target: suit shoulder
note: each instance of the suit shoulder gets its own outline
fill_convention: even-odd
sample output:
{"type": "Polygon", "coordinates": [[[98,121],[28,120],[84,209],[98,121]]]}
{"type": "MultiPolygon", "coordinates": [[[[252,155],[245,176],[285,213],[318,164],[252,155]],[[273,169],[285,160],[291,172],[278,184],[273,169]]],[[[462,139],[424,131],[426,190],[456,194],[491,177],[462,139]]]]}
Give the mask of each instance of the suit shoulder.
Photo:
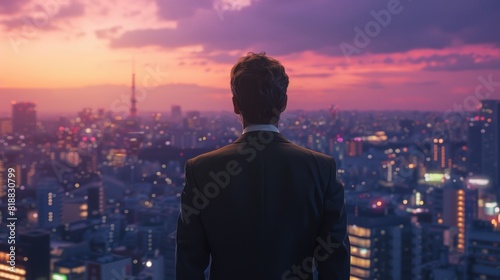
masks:
{"type": "Polygon", "coordinates": [[[193,165],[197,165],[201,163],[209,162],[209,163],[213,161],[215,159],[221,158],[232,154],[236,151],[236,147],[232,144],[231,144],[224,146],[209,152],[204,153],[197,156],[188,160],[193,165]]]}
{"type": "Polygon", "coordinates": [[[291,145],[293,145],[292,147],[297,151],[295,152],[301,153],[305,155],[312,156],[315,158],[329,162],[333,160],[334,160],[333,157],[319,152],[303,147],[292,143],[291,145]]]}

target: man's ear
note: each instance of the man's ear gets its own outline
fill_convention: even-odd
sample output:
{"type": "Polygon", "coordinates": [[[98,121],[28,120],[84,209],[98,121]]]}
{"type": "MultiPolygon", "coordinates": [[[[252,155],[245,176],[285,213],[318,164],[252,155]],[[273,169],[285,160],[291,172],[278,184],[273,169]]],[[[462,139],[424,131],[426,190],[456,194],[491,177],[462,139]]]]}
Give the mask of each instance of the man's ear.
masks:
{"type": "Polygon", "coordinates": [[[287,104],[287,97],[288,97],[286,94],[284,100],[283,105],[280,111],[283,112],[285,111],[287,104]]]}
{"type": "Polygon", "coordinates": [[[232,99],[234,111],[235,114],[240,115],[240,110],[236,99],[234,95],[233,95],[232,99]]]}

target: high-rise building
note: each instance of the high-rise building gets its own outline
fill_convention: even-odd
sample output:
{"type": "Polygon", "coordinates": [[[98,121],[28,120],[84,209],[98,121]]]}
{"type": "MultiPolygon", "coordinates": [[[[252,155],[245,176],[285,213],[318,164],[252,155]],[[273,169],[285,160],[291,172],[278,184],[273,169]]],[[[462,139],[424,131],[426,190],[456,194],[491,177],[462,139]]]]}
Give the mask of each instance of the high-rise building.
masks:
{"type": "Polygon", "coordinates": [[[85,279],[99,280],[118,279],[131,279],[131,258],[114,255],[106,255],[102,256],[96,256],[91,258],[86,261],[85,279]]]}
{"type": "Polygon", "coordinates": [[[4,199],[3,198],[7,193],[8,180],[7,179],[7,172],[8,170],[5,165],[4,162],[3,158],[0,156],[0,199],[4,199]]]}
{"type": "Polygon", "coordinates": [[[473,280],[477,279],[484,280],[489,280],[500,279],[500,233],[499,228],[495,229],[491,223],[487,221],[476,221],[468,228],[468,232],[466,242],[466,256],[465,279],[469,279],[473,280]]]}
{"type": "Polygon", "coordinates": [[[476,175],[482,175],[486,176],[490,179],[497,198],[500,198],[500,100],[483,100],[481,103],[481,108],[478,114],[469,122],[468,145],[468,163],[469,171],[476,175]]]}
{"type": "Polygon", "coordinates": [[[172,146],[182,148],[195,148],[197,144],[197,133],[198,132],[194,131],[174,130],[172,133],[171,140],[172,146]]]}
{"type": "Polygon", "coordinates": [[[477,189],[478,193],[478,219],[483,220],[488,220],[492,217],[496,216],[499,212],[497,208],[498,204],[495,196],[492,190],[490,180],[489,178],[478,176],[471,176],[466,179],[466,183],[467,189],[477,189]]]}
{"type": "MultiPolygon", "coordinates": [[[[351,280],[372,279],[405,279],[412,274],[412,229],[409,217],[398,216],[388,212],[388,205],[384,202],[380,200],[375,202],[370,208],[365,207],[358,201],[354,207],[354,213],[351,214],[348,223],[348,232],[351,245],[351,280]]],[[[348,209],[352,210],[349,204],[348,209]]]]}
{"type": "Polygon", "coordinates": [[[359,217],[353,220],[348,227],[350,242],[351,240],[351,280],[366,279],[403,279],[412,273],[412,240],[411,228],[409,220],[392,215],[378,218],[359,217]]]}
{"type": "Polygon", "coordinates": [[[36,115],[35,104],[30,102],[12,102],[12,124],[14,133],[19,133],[23,134],[32,133],[36,128],[37,119],[36,115]]]}
{"type": "Polygon", "coordinates": [[[50,280],[50,233],[36,230],[22,233],[19,233],[19,237],[16,243],[16,249],[13,255],[10,249],[11,245],[4,243],[0,244],[0,261],[3,263],[0,266],[0,279],[25,279],[46,280],[50,280]],[[15,260],[15,269],[10,271],[10,265],[8,265],[12,255],[15,260]]]}
{"type": "Polygon", "coordinates": [[[176,275],[175,264],[175,259],[176,237],[176,232],[174,231],[166,236],[165,241],[165,247],[164,254],[163,254],[165,257],[164,261],[164,265],[165,279],[175,279],[176,275]]]}
{"type": "MultiPolygon", "coordinates": [[[[30,185],[35,171],[33,165],[30,166],[25,164],[10,160],[9,160],[10,155],[22,155],[24,154],[21,152],[16,153],[15,151],[11,154],[12,151],[7,151],[6,154],[8,153],[9,155],[5,156],[3,162],[4,172],[8,172],[10,168],[14,170],[16,185],[16,189],[22,186],[26,186],[30,185]]],[[[6,176],[3,176],[3,183],[5,187],[7,184],[6,176]]]]}
{"type": "Polygon", "coordinates": [[[105,204],[104,199],[104,189],[102,185],[103,184],[92,184],[94,185],[88,187],[87,192],[88,199],[87,200],[88,207],[87,208],[88,214],[88,218],[94,218],[98,217],[102,214],[104,213],[104,208],[105,204]]]}
{"type": "Polygon", "coordinates": [[[12,119],[8,118],[0,118],[0,136],[4,136],[13,132],[12,121],[12,119]]]}
{"type": "Polygon", "coordinates": [[[449,149],[449,145],[447,140],[443,138],[434,138],[433,141],[432,164],[432,168],[436,170],[441,170],[452,167],[451,166],[451,162],[449,149]]]}
{"type": "Polygon", "coordinates": [[[356,139],[352,140],[346,141],[346,153],[348,157],[358,157],[362,156],[363,152],[363,142],[360,140],[362,139],[356,139]]]}
{"type": "Polygon", "coordinates": [[[171,110],[171,121],[177,124],[180,124],[182,120],[182,113],[181,106],[177,105],[172,105],[171,110]]]}
{"type": "Polygon", "coordinates": [[[186,117],[184,120],[184,128],[187,129],[195,129],[199,127],[201,119],[201,115],[199,111],[189,111],[187,112],[186,113],[186,117]]]}
{"type": "Polygon", "coordinates": [[[459,183],[447,183],[443,188],[436,188],[432,191],[430,204],[434,222],[455,228],[457,232],[456,237],[456,242],[450,245],[452,250],[462,254],[465,250],[466,227],[478,218],[478,189],[468,189],[459,183]]]}
{"type": "Polygon", "coordinates": [[[61,224],[68,224],[80,221],[87,218],[88,214],[87,209],[87,201],[82,197],[75,197],[65,196],[62,202],[61,219],[61,224]]]}
{"type": "Polygon", "coordinates": [[[39,227],[44,228],[55,228],[61,223],[62,219],[62,208],[63,192],[62,188],[56,178],[43,178],[37,183],[36,188],[37,206],[39,227]]]}
{"type": "Polygon", "coordinates": [[[500,158],[500,100],[485,100],[481,102],[482,106],[480,110],[480,120],[484,122],[483,144],[482,155],[482,167],[484,175],[487,175],[491,177],[493,186],[497,191],[497,195],[500,194],[499,164],[500,158]]]}
{"type": "Polygon", "coordinates": [[[415,127],[416,125],[414,120],[406,119],[402,120],[400,120],[399,124],[401,128],[401,137],[402,139],[406,139],[414,135],[415,131],[415,127]]]}
{"type": "Polygon", "coordinates": [[[412,262],[413,264],[412,279],[417,280],[421,280],[432,279],[431,276],[434,269],[448,263],[448,254],[449,248],[444,245],[445,237],[445,233],[448,228],[447,226],[425,222],[412,222],[413,236],[413,255],[412,262]]]}
{"type": "Polygon", "coordinates": [[[468,134],[467,139],[467,171],[475,175],[482,174],[482,135],[481,131],[483,128],[483,123],[478,120],[472,119],[469,123],[468,134]]]}

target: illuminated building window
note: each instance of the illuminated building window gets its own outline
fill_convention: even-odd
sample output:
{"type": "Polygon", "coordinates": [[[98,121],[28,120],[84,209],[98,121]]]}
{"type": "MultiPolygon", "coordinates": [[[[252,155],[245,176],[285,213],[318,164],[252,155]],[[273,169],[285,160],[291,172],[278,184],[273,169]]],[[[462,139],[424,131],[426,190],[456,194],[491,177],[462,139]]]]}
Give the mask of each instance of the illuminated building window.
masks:
{"type": "Polygon", "coordinates": [[[357,266],[363,268],[370,268],[370,261],[369,259],[365,259],[359,258],[355,256],[351,256],[351,265],[357,266]]]}
{"type": "Polygon", "coordinates": [[[366,248],[359,247],[353,246],[351,246],[351,255],[358,256],[356,257],[369,258],[370,256],[370,250],[366,248]]]}
{"type": "Polygon", "coordinates": [[[370,247],[370,240],[368,239],[364,239],[352,236],[349,237],[349,238],[351,242],[351,245],[368,248],[370,247]]]}
{"type": "MultiPolygon", "coordinates": [[[[363,269],[355,267],[351,267],[351,274],[355,276],[365,278],[369,278],[370,276],[370,271],[368,270],[363,269]]],[[[352,277],[351,278],[352,280],[352,277]]]]}
{"type": "Polygon", "coordinates": [[[445,166],[446,160],[445,151],[445,147],[441,147],[441,167],[444,168],[445,168],[446,164],[445,166]]]}
{"type": "Polygon", "coordinates": [[[435,162],[438,161],[438,146],[436,145],[434,145],[433,154],[433,159],[435,162]]]}
{"type": "Polygon", "coordinates": [[[371,233],[370,229],[360,227],[353,225],[351,226],[349,226],[348,229],[349,234],[361,237],[370,237],[371,233]]]}

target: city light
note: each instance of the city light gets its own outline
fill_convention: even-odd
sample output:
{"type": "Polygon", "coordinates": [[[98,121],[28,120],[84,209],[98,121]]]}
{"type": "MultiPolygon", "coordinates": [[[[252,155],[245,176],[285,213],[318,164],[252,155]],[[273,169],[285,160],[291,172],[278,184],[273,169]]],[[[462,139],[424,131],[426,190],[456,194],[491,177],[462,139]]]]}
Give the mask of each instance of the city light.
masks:
{"type": "MultiPolygon", "coordinates": [[[[217,87],[199,87],[213,95],[210,102],[202,98],[175,98],[176,90],[188,96],[200,88],[172,83],[161,84],[158,94],[136,88],[134,71],[131,86],[119,93],[113,104],[85,106],[71,113],[49,112],[43,98],[14,102],[0,118],[0,185],[8,186],[8,173],[16,173],[16,183],[0,190],[0,218],[5,221],[16,215],[16,234],[35,233],[15,239],[19,254],[13,257],[8,243],[0,240],[0,279],[17,279],[130,278],[132,273],[155,279],[174,279],[176,253],[183,231],[176,232],[178,227],[194,221],[197,236],[215,234],[229,244],[286,244],[289,252],[301,244],[288,244],[289,240],[305,240],[305,231],[314,235],[304,245],[313,242],[323,246],[318,256],[335,255],[346,243],[317,239],[318,227],[298,230],[300,224],[319,225],[339,214],[345,214],[350,245],[350,279],[408,279],[445,274],[451,278],[496,279],[497,257],[494,249],[500,242],[499,174],[495,168],[500,162],[498,147],[500,102],[496,100],[479,100],[483,107],[481,111],[466,113],[453,111],[453,102],[443,111],[437,111],[443,102],[435,102],[436,110],[429,111],[337,109],[333,115],[327,104],[311,110],[303,99],[304,108],[288,110],[275,126],[261,126],[274,133],[245,132],[241,119],[230,107],[223,111],[197,110],[197,103],[226,102],[227,92],[217,87]],[[34,277],[32,264],[44,266],[46,275],[34,277]],[[155,107],[161,91],[173,99],[163,97],[163,110],[155,107]],[[16,192],[16,208],[8,204],[13,188],[16,192]],[[17,273],[10,273],[8,261],[17,261],[17,273]],[[265,223],[261,224],[261,211],[275,205],[276,211],[265,211],[265,223]],[[262,233],[270,233],[266,240],[260,238],[262,233]],[[292,149],[289,156],[280,153],[292,149]],[[204,220],[215,212],[215,218],[204,220]],[[303,152],[304,157],[292,158],[303,152]]],[[[315,76],[318,81],[327,67],[319,61],[311,61],[317,72],[301,74],[296,65],[289,68],[295,84],[294,95],[299,97],[301,89],[313,84],[299,79],[315,76]]],[[[427,50],[412,69],[424,64],[431,68],[457,68],[444,62],[432,62],[427,50]]],[[[177,66],[203,64],[214,80],[221,70],[207,62],[185,61],[177,66]]],[[[489,76],[468,77],[475,81],[497,81],[496,72],[489,76]]],[[[212,250],[211,246],[200,245],[194,254],[219,256],[215,251],[202,254],[200,250],[212,250]]],[[[251,246],[236,254],[255,254],[256,248],[265,251],[266,247],[251,246]]],[[[411,83],[432,83],[419,76],[411,83]]],[[[321,102],[333,102],[334,93],[321,102]]],[[[219,52],[212,52],[213,60],[219,60],[219,52]]],[[[386,100],[378,96],[371,96],[367,100],[386,100]]],[[[470,61],[489,60],[486,55],[470,61]]],[[[308,256],[305,261],[290,266],[309,264],[308,256]]],[[[150,79],[138,76],[138,83],[150,79]]],[[[247,125],[246,131],[260,128],[247,125]]],[[[378,88],[380,95],[389,88],[378,88]]],[[[489,87],[479,82],[484,92],[489,87]]],[[[412,95],[427,86],[407,93],[412,95]]]]}
{"type": "Polygon", "coordinates": [[[484,186],[489,185],[490,181],[489,179],[474,178],[470,178],[469,180],[468,178],[468,183],[474,185],[484,186]]]}

